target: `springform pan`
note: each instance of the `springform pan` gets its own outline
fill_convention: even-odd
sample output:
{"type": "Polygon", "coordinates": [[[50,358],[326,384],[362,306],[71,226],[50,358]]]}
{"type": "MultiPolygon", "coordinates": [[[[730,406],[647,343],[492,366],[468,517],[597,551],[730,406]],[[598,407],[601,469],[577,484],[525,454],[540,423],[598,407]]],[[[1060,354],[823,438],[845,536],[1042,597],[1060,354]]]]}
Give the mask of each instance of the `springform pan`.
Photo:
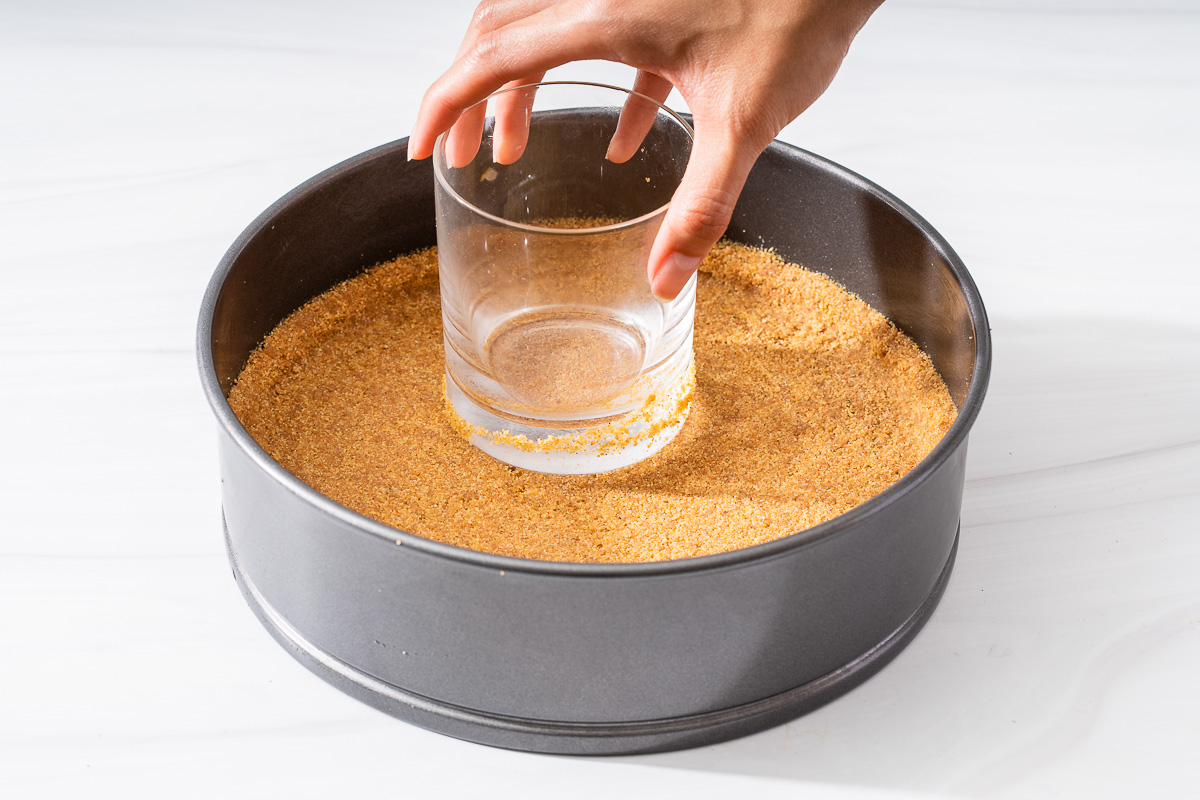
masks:
{"type": "Polygon", "coordinates": [[[550,563],[492,555],[446,545],[375,522],[319,494],[282,468],[247,434],[225,399],[250,353],[283,318],[322,291],[376,263],[436,243],[431,162],[408,162],[404,139],[352,158],[305,182],[266,210],[239,236],[218,266],[204,297],[198,327],[198,359],[203,386],[217,419],[226,545],[236,582],[263,625],[305,667],[346,693],[399,719],[455,737],[506,748],[565,754],[636,754],[710,744],[783,723],[830,701],[870,678],[910,642],[932,613],[948,581],[957,548],[968,434],[984,398],[992,356],[983,301],[962,262],[932,226],[894,196],[845,168],[795,147],[776,142],[760,157],[741,196],[727,236],[737,241],[774,248],[787,260],[826,273],[887,316],[930,355],[960,411],[956,423],[926,459],[882,494],[826,523],[762,545],[706,557],[642,564],[550,563]]]}

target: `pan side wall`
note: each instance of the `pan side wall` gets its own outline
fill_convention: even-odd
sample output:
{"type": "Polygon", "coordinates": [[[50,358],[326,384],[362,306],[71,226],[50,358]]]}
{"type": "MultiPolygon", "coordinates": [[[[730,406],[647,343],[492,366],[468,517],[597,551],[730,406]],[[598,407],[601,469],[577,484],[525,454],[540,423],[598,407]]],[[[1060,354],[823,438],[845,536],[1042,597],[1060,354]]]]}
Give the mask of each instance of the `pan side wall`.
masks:
{"type": "MultiPolygon", "coordinates": [[[[303,487],[265,467],[236,422],[226,423],[219,440],[224,509],[233,556],[265,601],[309,642],[352,667],[413,694],[488,713],[549,720],[604,723],[664,719],[730,708],[793,689],[847,664],[891,635],[928,597],[953,547],[962,495],[966,442],[917,468],[921,478],[870,507],[760,557],[751,554],[721,568],[686,565],[654,575],[592,575],[543,569],[494,568],[468,554],[453,557],[418,546],[401,546],[352,513],[333,512],[303,487]]],[[[432,172],[426,162],[405,162],[402,141],[329,170],[271,207],[229,251],[226,276],[212,306],[212,363],[224,394],[251,350],[284,315],[327,287],[384,258],[433,243],[432,172]]],[[[880,199],[792,149],[772,147],[756,167],[729,232],[742,242],[774,244],[785,257],[827,272],[874,304],[930,351],[960,405],[971,378],[970,314],[944,254],[880,199]],[[922,295],[933,298],[937,313],[917,313],[922,295]],[[857,234],[845,231],[854,216],[867,223],[857,234]],[[905,269],[920,277],[907,286],[905,269]],[[787,203],[800,210],[788,219],[787,203]]]]}
{"type": "Polygon", "coordinates": [[[768,558],[718,568],[653,575],[591,577],[496,569],[431,553],[366,533],[317,507],[270,476],[227,436],[220,445],[224,512],[234,555],[262,597],[308,641],[358,670],[414,694],[484,712],[556,721],[621,722],[677,717],[733,707],[800,686],[846,664],[883,640],[908,619],[931,591],[951,551],[957,526],[965,452],[957,453],[919,485],[876,514],[823,539],[768,558]]]}

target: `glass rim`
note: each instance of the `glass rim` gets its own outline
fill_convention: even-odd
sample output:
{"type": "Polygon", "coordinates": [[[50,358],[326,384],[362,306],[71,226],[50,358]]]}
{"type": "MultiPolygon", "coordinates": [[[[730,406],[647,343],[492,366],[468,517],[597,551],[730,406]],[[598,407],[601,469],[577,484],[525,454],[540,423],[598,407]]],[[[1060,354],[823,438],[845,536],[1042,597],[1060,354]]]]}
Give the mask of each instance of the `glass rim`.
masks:
{"type": "MultiPolygon", "coordinates": [[[[583,228],[557,228],[538,226],[506,219],[487,212],[466,199],[451,186],[444,175],[444,144],[446,133],[442,132],[435,141],[433,164],[436,181],[458,203],[488,220],[518,230],[547,235],[574,236],[613,232],[635,226],[667,212],[671,201],[651,211],[632,219],[608,225],[583,228]]],[[[680,114],[645,94],[614,85],[585,81],[543,81],[502,88],[492,93],[466,110],[485,104],[499,95],[518,90],[551,86],[579,86],[612,90],[626,95],[639,97],[653,104],[672,118],[682,127],[689,139],[694,141],[694,130],[691,124],[680,114]]]]}

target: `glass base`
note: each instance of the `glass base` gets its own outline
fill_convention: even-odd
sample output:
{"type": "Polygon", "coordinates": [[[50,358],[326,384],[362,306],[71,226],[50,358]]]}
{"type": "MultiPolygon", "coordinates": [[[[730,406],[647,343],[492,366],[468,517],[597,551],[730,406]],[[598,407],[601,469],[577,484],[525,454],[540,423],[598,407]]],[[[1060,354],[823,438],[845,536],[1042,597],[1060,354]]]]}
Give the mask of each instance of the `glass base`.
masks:
{"type": "Polygon", "coordinates": [[[460,434],[481,451],[503,462],[526,470],[559,475],[580,475],[606,472],[632,465],[659,451],[671,441],[683,426],[689,410],[694,384],[694,370],[689,368],[676,388],[638,410],[615,421],[607,421],[592,427],[566,429],[536,426],[536,421],[520,422],[498,416],[479,404],[462,390],[450,374],[446,375],[446,397],[452,422],[460,434]]]}

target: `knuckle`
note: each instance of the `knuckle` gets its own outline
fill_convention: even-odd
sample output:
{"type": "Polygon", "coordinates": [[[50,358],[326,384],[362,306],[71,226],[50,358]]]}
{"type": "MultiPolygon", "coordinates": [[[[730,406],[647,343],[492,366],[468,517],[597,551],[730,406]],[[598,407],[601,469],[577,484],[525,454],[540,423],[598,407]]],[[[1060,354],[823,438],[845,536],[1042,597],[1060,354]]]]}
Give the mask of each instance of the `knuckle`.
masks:
{"type": "Polygon", "coordinates": [[[464,58],[471,72],[488,76],[496,83],[502,82],[500,76],[502,72],[506,50],[497,33],[489,32],[477,36],[465,54],[464,58]]]}
{"type": "Polygon", "coordinates": [[[734,134],[737,141],[744,143],[745,147],[753,150],[756,154],[761,152],[768,145],[783,126],[776,127],[772,121],[761,115],[739,116],[734,123],[734,134]]]}
{"type": "Polygon", "coordinates": [[[497,27],[503,4],[495,0],[484,0],[475,7],[470,25],[471,29],[478,31],[489,31],[497,27]]]}
{"type": "Polygon", "coordinates": [[[754,94],[748,94],[733,98],[727,113],[726,123],[729,139],[740,146],[761,152],[783,126],[777,127],[770,111],[772,104],[769,99],[761,100],[754,94]]]}
{"type": "Polygon", "coordinates": [[[592,40],[605,42],[610,46],[621,38],[620,32],[629,27],[634,14],[638,11],[638,3],[630,3],[625,0],[581,0],[571,6],[571,18],[575,29],[592,40]]]}
{"type": "Polygon", "coordinates": [[[617,0],[584,0],[574,6],[575,17],[582,22],[591,23],[608,20],[622,12],[621,3],[617,0]]]}
{"type": "Polygon", "coordinates": [[[707,189],[685,198],[678,208],[677,217],[683,229],[695,237],[714,241],[724,233],[732,217],[736,197],[731,192],[717,189],[707,189]]]}

